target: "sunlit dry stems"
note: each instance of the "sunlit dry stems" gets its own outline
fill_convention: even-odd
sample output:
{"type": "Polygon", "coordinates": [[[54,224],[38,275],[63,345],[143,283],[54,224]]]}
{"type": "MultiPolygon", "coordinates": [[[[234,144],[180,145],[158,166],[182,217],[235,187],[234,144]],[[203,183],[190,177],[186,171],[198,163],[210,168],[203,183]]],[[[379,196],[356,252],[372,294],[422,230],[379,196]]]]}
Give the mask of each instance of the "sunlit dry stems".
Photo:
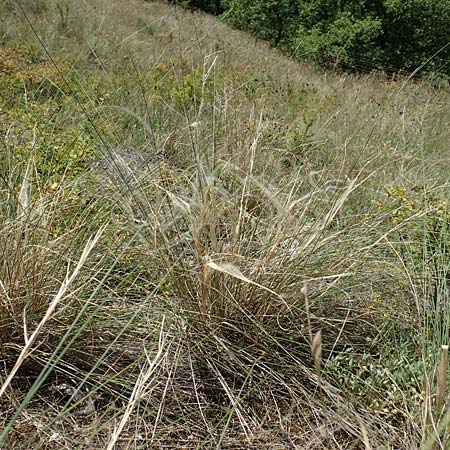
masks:
{"type": "Polygon", "coordinates": [[[31,166],[30,161],[27,165],[19,193],[18,200],[18,210],[20,215],[24,215],[28,209],[30,205],[31,178],[31,166]]]}
{"type": "Polygon", "coordinates": [[[125,426],[129,420],[136,406],[143,396],[145,389],[151,382],[151,377],[153,376],[161,361],[166,344],[164,331],[165,315],[161,322],[159,339],[158,344],[158,349],[153,359],[150,358],[145,350],[144,350],[147,357],[148,366],[146,370],[141,371],[135,384],[124,413],[118,425],[114,430],[107,445],[106,450],[112,450],[117,442],[125,426]]]}
{"type": "Polygon", "coordinates": [[[322,348],[322,333],[320,329],[314,336],[314,337],[311,343],[311,350],[313,355],[315,368],[318,378],[320,381],[321,370],[322,348]]]}
{"type": "Polygon", "coordinates": [[[310,345],[312,344],[313,340],[312,330],[310,317],[309,302],[309,291],[308,284],[305,280],[303,287],[302,286],[301,291],[305,298],[305,306],[307,317],[308,328],[310,345]]]}
{"type": "MultiPolygon", "coordinates": [[[[50,303],[43,317],[30,336],[24,336],[25,344],[12,369],[0,388],[0,397],[4,394],[9,385],[22,364],[30,355],[32,351],[32,347],[42,329],[52,316],[56,308],[66,296],[69,289],[79,274],[89,255],[99,240],[104,231],[105,227],[101,227],[96,234],[96,235],[88,240],[76,266],[71,274],[68,273],[61,285],[58,292],[50,303]]],[[[27,333],[26,327],[23,332],[27,333]]]]}
{"type": "Polygon", "coordinates": [[[444,399],[446,388],[446,383],[448,363],[448,353],[449,345],[442,345],[441,348],[442,352],[437,374],[437,385],[436,408],[436,422],[438,422],[441,415],[444,404],[444,399]]]}
{"type": "Polygon", "coordinates": [[[204,261],[203,266],[203,277],[201,289],[202,295],[202,306],[204,309],[203,313],[204,312],[206,311],[208,303],[209,285],[210,285],[211,273],[210,267],[208,266],[207,261],[204,261]]]}
{"type": "Polygon", "coordinates": [[[313,357],[316,374],[318,378],[319,387],[322,392],[320,379],[321,371],[322,347],[322,333],[320,329],[313,337],[311,321],[310,317],[309,302],[309,292],[308,283],[305,281],[301,291],[305,298],[305,307],[307,316],[309,339],[311,350],[313,357]]]}

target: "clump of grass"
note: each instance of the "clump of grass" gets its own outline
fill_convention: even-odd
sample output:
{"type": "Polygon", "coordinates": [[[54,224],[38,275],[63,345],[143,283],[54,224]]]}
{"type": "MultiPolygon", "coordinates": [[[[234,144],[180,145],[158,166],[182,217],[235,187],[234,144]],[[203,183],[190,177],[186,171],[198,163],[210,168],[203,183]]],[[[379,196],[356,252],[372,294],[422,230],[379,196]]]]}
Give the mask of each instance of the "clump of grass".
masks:
{"type": "Polygon", "coordinates": [[[434,132],[430,125],[447,121],[435,92],[427,83],[399,83],[375,74],[369,77],[321,72],[289,60],[206,16],[188,13],[160,3],[141,4],[135,14],[129,4],[98,1],[79,15],[71,2],[7,17],[8,64],[0,66],[0,84],[8,102],[2,134],[7,157],[0,164],[2,219],[0,233],[3,258],[0,271],[2,388],[0,401],[6,403],[0,445],[21,448],[169,447],[208,448],[348,448],[355,446],[416,449],[431,436],[425,410],[431,398],[431,375],[446,327],[442,314],[427,310],[422,297],[430,280],[438,280],[438,299],[444,299],[444,249],[447,232],[430,235],[430,208],[402,197],[415,186],[446,177],[444,154],[445,136],[434,132]],[[40,46],[25,50],[37,33],[40,46]]]}

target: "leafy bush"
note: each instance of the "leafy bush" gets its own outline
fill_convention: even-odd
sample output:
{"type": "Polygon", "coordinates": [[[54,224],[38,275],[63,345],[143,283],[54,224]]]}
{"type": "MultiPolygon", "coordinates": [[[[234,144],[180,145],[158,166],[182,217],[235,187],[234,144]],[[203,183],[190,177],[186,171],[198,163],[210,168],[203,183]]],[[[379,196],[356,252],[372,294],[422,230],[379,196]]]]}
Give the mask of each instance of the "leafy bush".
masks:
{"type": "Polygon", "coordinates": [[[364,57],[372,59],[379,57],[379,50],[374,43],[374,39],[382,32],[382,21],[377,17],[369,12],[362,2],[349,2],[342,4],[332,4],[328,2],[306,2],[301,8],[298,20],[298,25],[293,38],[293,43],[297,55],[306,55],[313,60],[322,64],[346,63],[364,57]]]}
{"type": "Polygon", "coordinates": [[[221,0],[170,0],[170,3],[174,3],[183,7],[190,9],[199,9],[207,12],[213,14],[219,14],[223,12],[223,8],[221,0]]]}
{"type": "Polygon", "coordinates": [[[383,50],[383,58],[389,64],[404,67],[411,70],[423,63],[437,52],[441,51],[430,63],[429,68],[435,70],[441,70],[446,73],[450,74],[450,67],[446,67],[449,58],[448,37],[448,25],[450,18],[450,2],[446,0],[428,0],[424,1],[414,0],[405,1],[393,0],[385,0],[382,2],[381,15],[383,26],[383,32],[377,37],[376,45],[383,50]]]}
{"type": "Polygon", "coordinates": [[[286,0],[278,1],[274,0],[264,1],[252,1],[248,2],[240,0],[229,0],[226,2],[227,8],[226,17],[231,23],[239,28],[246,29],[259,38],[270,40],[275,45],[287,45],[290,40],[295,33],[295,27],[299,12],[299,5],[297,0],[286,0]]]}
{"type": "Polygon", "coordinates": [[[275,45],[279,45],[299,57],[306,57],[322,65],[339,65],[349,68],[371,68],[378,67],[396,71],[402,69],[411,71],[427,62],[426,69],[449,74],[450,70],[447,64],[450,54],[450,48],[447,48],[447,27],[450,17],[450,1],[428,0],[424,1],[412,0],[407,1],[389,0],[366,0],[333,2],[329,0],[284,0],[280,2],[260,0],[225,0],[224,5],[226,11],[223,16],[238,28],[246,29],[259,38],[267,39],[275,45]]]}

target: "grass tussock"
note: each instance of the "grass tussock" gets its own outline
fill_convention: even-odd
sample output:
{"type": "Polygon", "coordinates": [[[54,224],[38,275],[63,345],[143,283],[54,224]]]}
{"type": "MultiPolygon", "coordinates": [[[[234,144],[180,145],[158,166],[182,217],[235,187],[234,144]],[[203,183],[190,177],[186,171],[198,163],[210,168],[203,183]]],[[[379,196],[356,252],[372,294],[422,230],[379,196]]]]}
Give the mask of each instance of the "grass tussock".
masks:
{"type": "Polygon", "coordinates": [[[2,158],[0,162],[0,447],[21,449],[84,448],[268,448],[445,448],[448,422],[446,346],[448,342],[448,211],[447,90],[435,80],[414,81],[375,74],[362,76],[322,71],[294,61],[209,17],[156,2],[85,2],[82,7],[69,0],[62,2],[7,2],[0,5],[0,125],[2,158]]]}

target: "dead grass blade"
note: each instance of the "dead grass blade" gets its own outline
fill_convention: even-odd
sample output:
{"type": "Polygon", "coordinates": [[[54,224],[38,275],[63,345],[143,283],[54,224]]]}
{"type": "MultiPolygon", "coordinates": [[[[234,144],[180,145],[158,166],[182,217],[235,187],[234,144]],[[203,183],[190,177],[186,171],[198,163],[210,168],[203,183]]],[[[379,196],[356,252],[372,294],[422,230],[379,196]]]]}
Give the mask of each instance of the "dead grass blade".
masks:
{"type": "Polygon", "coordinates": [[[89,239],[85,246],[78,262],[72,273],[67,275],[60,287],[58,292],[49,305],[43,317],[29,338],[26,333],[26,326],[24,337],[25,344],[12,369],[0,388],[0,397],[4,394],[9,385],[20,367],[30,354],[32,350],[32,347],[42,329],[51,317],[57,306],[61,303],[70,287],[79,274],[89,255],[99,240],[105,228],[104,226],[99,229],[94,237],[89,239]]]}
{"type": "Polygon", "coordinates": [[[144,390],[159,364],[161,360],[161,358],[165,344],[165,339],[163,331],[165,319],[164,321],[164,317],[161,323],[160,338],[159,336],[158,350],[153,360],[149,361],[148,354],[147,357],[149,364],[147,369],[145,372],[141,372],[136,382],[124,413],[118,426],[114,431],[105,450],[112,450],[130,417],[133,412],[136,405],[141,398],[144,390]]]}

